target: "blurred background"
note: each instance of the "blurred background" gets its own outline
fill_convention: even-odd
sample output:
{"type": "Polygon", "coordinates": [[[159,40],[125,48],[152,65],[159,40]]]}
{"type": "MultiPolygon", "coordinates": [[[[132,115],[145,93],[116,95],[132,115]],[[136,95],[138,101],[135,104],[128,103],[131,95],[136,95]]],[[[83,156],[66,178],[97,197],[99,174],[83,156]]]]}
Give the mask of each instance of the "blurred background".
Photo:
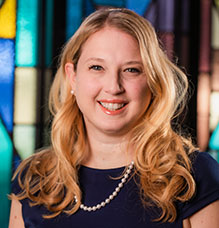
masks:
{"type": "Polygon", "coordinates": [[[37,149],[48,145],[51,119],[47,106],[49,89],[56,70],[59,54],[63,45],[74,33],[84,18],[97,9],[103,7],[123,7],[131,9],[146,18],[154,25],[163,47],[170,59],[178,64],[186,73],[190,82],[191,90],[191,96],[185,113],[181,118],[183,127],[202,151],[210,153],[219,163],[219,0],[137,0],[27,0],[0,0],[0,227],[4,228],[8,227],[8,221],[10,202],[7,197],[11,188],[11,175],[21,160],[31,155],[37,149]]]}

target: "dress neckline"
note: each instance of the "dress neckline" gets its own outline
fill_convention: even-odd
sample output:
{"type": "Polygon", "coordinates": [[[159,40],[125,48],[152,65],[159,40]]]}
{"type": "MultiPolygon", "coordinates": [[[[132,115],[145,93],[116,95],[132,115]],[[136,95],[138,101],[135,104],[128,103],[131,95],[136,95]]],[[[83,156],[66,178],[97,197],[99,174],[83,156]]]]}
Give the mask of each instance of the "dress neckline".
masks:
{"type": "Polygon", "coordinates": [[[98,168],[94,168],[82,165],[80,166],[80,170],[87,172],[94,173],[117,173],[122,171],[127,167],[125,166],[114,168],[102,169],[98,168]]]}

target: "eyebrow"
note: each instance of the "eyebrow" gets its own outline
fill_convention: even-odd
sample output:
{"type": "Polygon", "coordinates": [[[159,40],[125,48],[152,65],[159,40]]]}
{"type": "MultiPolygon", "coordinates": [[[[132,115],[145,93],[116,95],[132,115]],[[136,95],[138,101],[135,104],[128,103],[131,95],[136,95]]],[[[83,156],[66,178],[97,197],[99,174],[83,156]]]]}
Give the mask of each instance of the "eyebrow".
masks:
{"type": "Polygon", "coordinates": [[[134,64],[138,64],[142,65],[144,64],[140,61],[129,61],[124,64],[125,65],[134,64]]]}
{"type": "MultiPolygon", "coordinates": [[[[89,58],[84,62],[95,61],[105,62],[105,60],[101,58],[97,57],[90,57],[92,58],[89,58]]],[[[125,62],[124,65],[137,64],[143,65],[144,64],[140,61],[127,61],[129,62],[125,62]]]]}
{"type": "Polygon", "coordinates": [[[105,60],[101,58],[95,57],[90,57],[92,58],[88,58],[85,62],[93,61],[97,61],[104,62],[105,60]]]}

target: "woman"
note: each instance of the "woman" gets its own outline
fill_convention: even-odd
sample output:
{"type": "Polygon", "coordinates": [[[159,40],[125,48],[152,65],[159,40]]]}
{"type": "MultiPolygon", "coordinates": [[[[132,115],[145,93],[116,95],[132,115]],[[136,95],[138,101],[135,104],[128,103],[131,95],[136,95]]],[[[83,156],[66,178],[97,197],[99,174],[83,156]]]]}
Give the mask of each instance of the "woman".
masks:
{"type": "Polygon", "coordinates": [[[209,227],[214,228],[219,227],[218,213],[219,207],[219,166],[208,154],[196,152],[190,140],[175,132],[172,128],[172,121],[180,113],[183,108],[188,85],[186,77],[183,72],[170,62],[159,46],[154,30],[147,21],[130,10],[124,9],[107,9],[97,11],[88,17],[69,41],[63,50],[60,60],[60,65],[53,83],[50,96],[50,107],[54,117],[51,135],[52,147],[35,154],[21,164],[16,174],[12,199],[10,227],[112,227],[189,227],[196,228],[209,227]]]}

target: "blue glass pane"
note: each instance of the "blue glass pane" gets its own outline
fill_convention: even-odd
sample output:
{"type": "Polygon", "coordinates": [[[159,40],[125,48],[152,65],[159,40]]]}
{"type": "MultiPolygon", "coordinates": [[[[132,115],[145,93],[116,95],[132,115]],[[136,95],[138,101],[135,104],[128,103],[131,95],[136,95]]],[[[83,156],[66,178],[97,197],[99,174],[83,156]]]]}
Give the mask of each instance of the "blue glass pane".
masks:
{"type": "Polygon", "coordinates": [[[9,211],[10,203],[7,197],[7,194],[11,193],[10,192],[11,172],[12,156],[13,152],[13,148],[11,140],[1,120],[0,118],[0,169],[0,219],[0,223],[2,228],[6,228],[8,224],[9,211]]]}
{"type": "Polygon", "coordinates": [[[3,121],[6,126],[8,131],[12,132],[13,124],[13,97],[14,69],[14,41],[9,39],[0,39],[0,114],[3,120],[3,121]]]}
{"type": "Polygon", "coordinates": [[[81,23],[82,19],[82,0],[67,0],[66,5],[66,38],[69,39],[74,33],[77,30],[81,23]]]}
{"type": "Polygon", "coordinates": [[[53,10],[54,4],[53,6],[54,1],[52,0],[47,0],[46,3],[46,38],[45,58],[45,65],[48,67],[52,62],[52,52],[53,30],[53,10]]]}
{"type": "Polygon", "coordinates": [[[85,0],[85,8],[84,6],[85,11],[85,15],[86,17],[90,14],[95,11],[95,5],[92,0],[85,0]]]}
{"type": "MultiPolygon", "coordinates": [[[[159,11],[158,20],[159,18],[158,25],[159,25],[158,28],[160,31],[171,32],[173,32],[174,28],[174,1],[176,0],[170,0],[162,1],[164,0],[159,0],[158,3],[158,13],[159,11]]],[[[184,18],[184,15],[183,16],[184,18]]]]}
{"type": "Polygon", "coordinates": [[[143,16],[149,4],[150,4],[151,0],[141,0],[135,1],[137,0],[126,0],[126,8],[130,9],[143,16]]]}
{"type": "Polygon", "coordinates": [[[16,65],[19,66],[36,66],[37,64],[37,53],[38,33],[38,29],[39,17],[38,19],[40,1],[36,0],[20,0],[18,1],[17,10],[17,23],[16,44],[16,65]]]}
{"type": "Polygon", "coordinates": [[[155,27],[157,26],[157,25],[156,21],[157,23],[158,11],[158,6],[157,8],[158,2],[156,1],[152,1],[148,6],[144,14],[144,17],[148,20],[149,20],[151,24],[155,27]]]}
{"type": "MultiPolygon", "coordinates": [[[[124,7],[125,5],[125,1],[123,0],[94,0],[95,4],[100,5],[114,6],[117,7],[124,7]]],[[[139,1],[133,0],[137,2],[139,1]]]]}

